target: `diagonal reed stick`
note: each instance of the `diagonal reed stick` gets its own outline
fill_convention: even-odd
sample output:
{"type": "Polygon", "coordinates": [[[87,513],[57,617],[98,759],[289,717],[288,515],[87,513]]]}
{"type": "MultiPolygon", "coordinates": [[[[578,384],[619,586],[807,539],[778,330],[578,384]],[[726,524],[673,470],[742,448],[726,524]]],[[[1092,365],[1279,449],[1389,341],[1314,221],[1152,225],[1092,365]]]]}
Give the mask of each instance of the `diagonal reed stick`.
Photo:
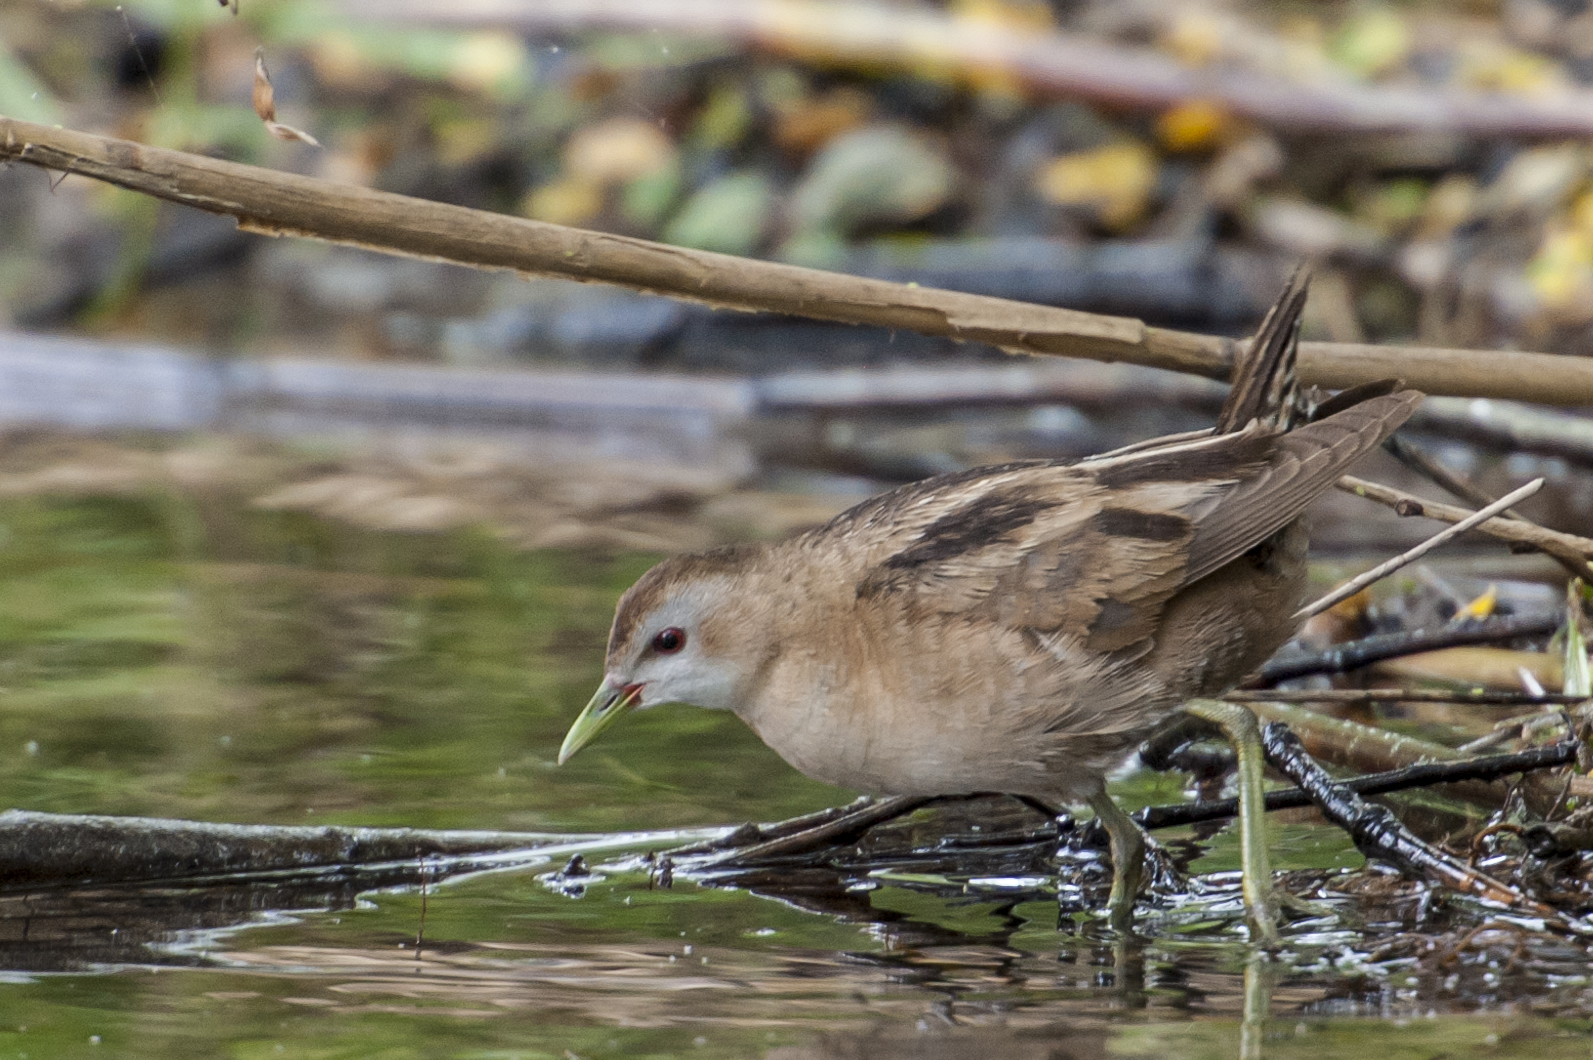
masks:
{"type": "Polygon", "coordinates": [[[1422,556],[1453,538],[1498,515],[1541,489],[1545,480],[1540,477],[1510,493],[1467,518],[1446,528],[1415,547],[1361,574],[1296,612],[1293,618],[1297,620],[1311,617],[1329,608],[1422,556]]]}

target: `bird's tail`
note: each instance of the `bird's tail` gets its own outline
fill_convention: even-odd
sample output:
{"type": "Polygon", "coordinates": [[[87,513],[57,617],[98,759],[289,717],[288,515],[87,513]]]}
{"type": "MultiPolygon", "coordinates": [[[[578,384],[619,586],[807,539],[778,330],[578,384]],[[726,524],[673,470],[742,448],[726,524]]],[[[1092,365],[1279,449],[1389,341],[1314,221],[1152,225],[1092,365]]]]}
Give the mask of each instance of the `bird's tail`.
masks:
{"type": "Polygon", "coordinates": [[[1218,434],[1238,432],[1257,419],[1275,428],[1287,430],[1305,417],[1297,380],[1296,366],[1301,314],[1306,301],[1310,277],[1309,268],[1303,264],[1296,269],[1279,298],[1269,310],[1253,339],[1239,351],[1232,374],[1230,391],[1219,414],[1215,429],[1218,434]]]}

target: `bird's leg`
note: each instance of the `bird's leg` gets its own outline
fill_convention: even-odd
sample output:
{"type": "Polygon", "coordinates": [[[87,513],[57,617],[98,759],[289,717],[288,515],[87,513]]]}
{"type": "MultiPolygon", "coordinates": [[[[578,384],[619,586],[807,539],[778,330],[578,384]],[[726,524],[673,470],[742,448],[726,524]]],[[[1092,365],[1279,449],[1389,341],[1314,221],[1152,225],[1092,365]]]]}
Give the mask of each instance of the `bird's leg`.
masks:
{"type": "Polygon", "coordinates": [[[1126,934],[1131,930],[1135,902],[1142,882],[1146,846],[1144,834],[1139,825],[1113,801],[1106,792],[1102,791],[1090,797],[1089,804],[1107,832],[1113,869],[1113,881],[1108,906],[1110,925],[1115,931],[1126,934]]]}
{"type": "Polygon", "coordinates": [[[1245,965],[1243,985],[1244,994],[1239,1053],[1240,1060],[1261,1060],[1263,1053],[1262,1046],[1266,1021],[1270,1014],[1273,969],[1268,956],[1254,951],[1245,965]]]}
{"type": "Polygon", "coordinates": [[[1241,843],[1242,890],[1255,939],[1271,946],[1277,943],[1278,900],[1273,886],[1265,834],[1265,796],[1263,784],[1264,759],[1259,725],[1254,714],[1242,705],[1211,700],[1195,700],[1184,705],[1188,712],[1218,725],[1233,744],[1237,759],[1237,780],[1241,843]]]}

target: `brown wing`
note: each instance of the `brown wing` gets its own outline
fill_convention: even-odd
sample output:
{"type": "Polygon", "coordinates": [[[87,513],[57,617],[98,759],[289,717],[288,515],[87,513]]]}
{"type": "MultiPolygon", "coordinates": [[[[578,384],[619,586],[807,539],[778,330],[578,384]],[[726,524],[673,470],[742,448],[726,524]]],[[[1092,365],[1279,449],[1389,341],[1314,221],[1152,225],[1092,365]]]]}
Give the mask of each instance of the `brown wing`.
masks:
{"type": "Polygon", "coordinates": [[[1096,650],[1113,651],[1145,642],[1154,634],[1164,605],[1178,590],[1238,557],[1293,520],[1350,465],[1406,419],[1421,397],[1409,391],[1372,400],[1285,435],[1259,425],[1245,430],[1073,465],[1039,464],[1011,465],[923,482],[866,507],[871,526],[894,525],[890,548],[869,558],[858,584],[859,597],[895,597],[912,610],[976,613],[1007,626],[1074,635],[1096,650]]]}
{"type": "Polygon", "coordinates": [[[1279,437],[1265,472],[1243,482],[1224,497],[1221,504],[1198,517],[1198,532],[1191,548],[1187,580],[1193,582],[1227,564],[1297,518],[1355,462],[1378,446],[1413,413],[1423,399],[1421,392],[1406,390],[1369,400],[1279,437]]]}

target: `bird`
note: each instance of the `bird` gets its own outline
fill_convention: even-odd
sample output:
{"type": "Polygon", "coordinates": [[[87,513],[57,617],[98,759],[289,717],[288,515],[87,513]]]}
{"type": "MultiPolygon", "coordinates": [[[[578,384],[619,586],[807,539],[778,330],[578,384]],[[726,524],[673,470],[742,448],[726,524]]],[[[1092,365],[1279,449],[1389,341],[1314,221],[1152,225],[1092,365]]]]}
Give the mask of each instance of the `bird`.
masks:
{"type": "Polygon", "coordinates": [[[1088,804],[1107,831],[1114,873],[1106,911],[1112,927],[1129,931],[1143,870],[1145,835],[1105,791],[1105,777],[1129,759],[1146,736],[1182,709],[1220,725],[1237,749],[1245,901],[1253,938],[1275,942],[1278,908],[1262,833],[1261,754],[1257,722],[1246,707],[1216,700],[1294,635],[1306,586],[1307,506],[1410,416],[1424,396],[1390,379],[1342,391],[1310,410],[1294,370],[1309,274],[1298,268],[1249,344],[1238,345],[1230,390],[1213,428],[1157,438],[1080,460],[1030,459],[939,475],[873,496],[820,526],[776,543],[734,545],[670,557],[648,571],[620,597],[609,637],[602,685],[571,726],[559,753],[560,764],[627,713],[671,702],[733,712],[790,765],[819,781],[878,795],[919,797],[1001,792],[1050,806],[1088,804]]]}

